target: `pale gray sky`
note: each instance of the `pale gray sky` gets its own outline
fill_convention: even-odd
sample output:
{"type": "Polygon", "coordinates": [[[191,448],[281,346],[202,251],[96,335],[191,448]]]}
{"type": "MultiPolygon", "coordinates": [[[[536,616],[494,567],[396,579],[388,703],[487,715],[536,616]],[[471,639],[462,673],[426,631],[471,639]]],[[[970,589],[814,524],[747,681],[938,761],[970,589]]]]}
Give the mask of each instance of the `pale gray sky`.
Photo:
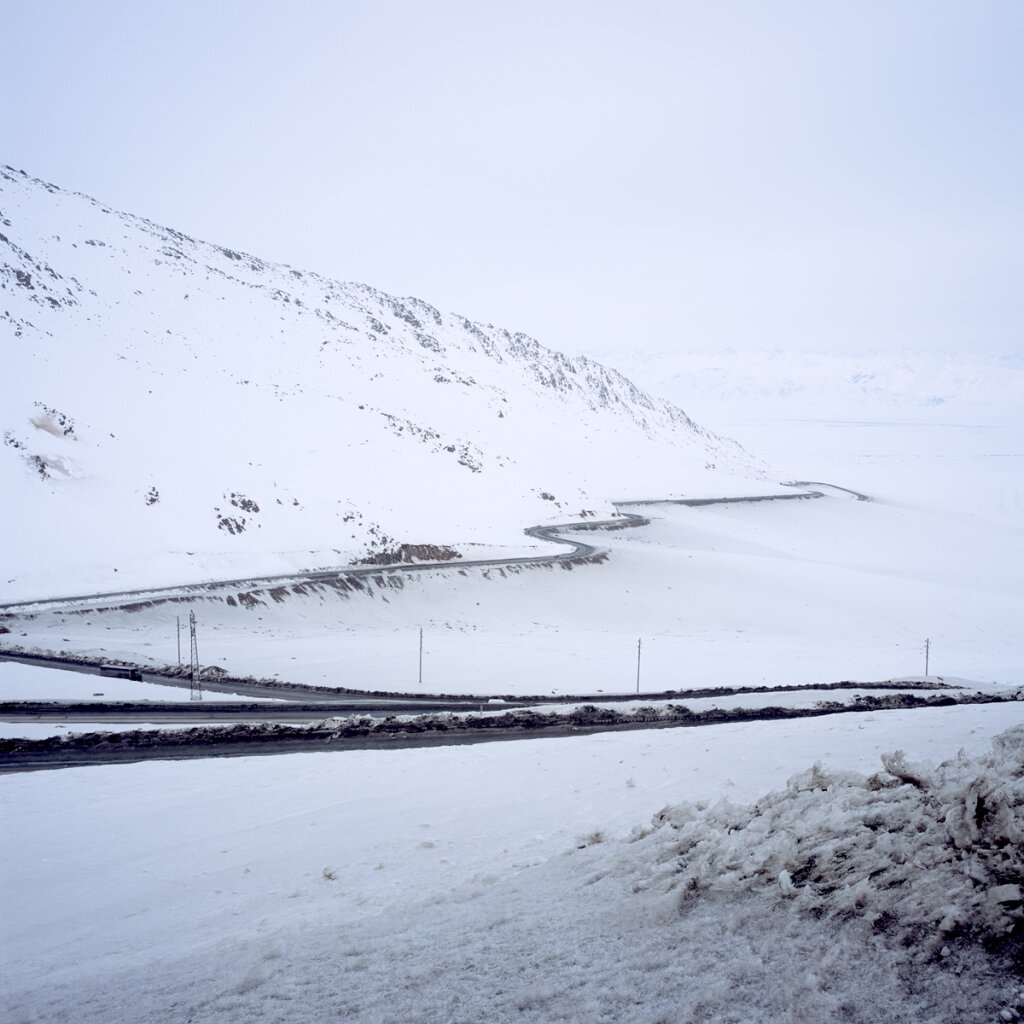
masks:
{"type": "Polygon", "coordinates": [[[564,351],[766,346],[818,350],[921,347],[1019,352],[1024,286],[1024,4],[1017,0],[760,0],[585,2],[238,0],[30,0],[4,10],[0,161],[204,239],[346,280],[356,280],[516,330],[564,351]]]}

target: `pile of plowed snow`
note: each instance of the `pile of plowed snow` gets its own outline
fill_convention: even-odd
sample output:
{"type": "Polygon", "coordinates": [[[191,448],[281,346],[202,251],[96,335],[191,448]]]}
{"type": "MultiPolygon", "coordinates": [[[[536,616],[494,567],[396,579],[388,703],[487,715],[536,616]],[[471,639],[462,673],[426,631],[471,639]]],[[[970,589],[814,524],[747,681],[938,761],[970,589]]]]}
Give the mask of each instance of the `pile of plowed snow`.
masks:
{"type": "Polygon", "coordinates": [[[915,960],[949,956],[956,944],[977,942],[1018,951],[1024,939],[1022,899],[1024,878],[1024,727],[997,736],[990,754],[980,758],[961,757],[937,766],[908,763],[901,751],[883,756],[884,771],[873,775],[825,771],[819,765],[790,779],[785,790],[769,794],[751,806],[737,806],[724,799],[712,806],[684,803],[665,808],[655,816],[652,831],[638,830],[636,838],[647,845],[652,873],[637,881],[637,888],[678,891],[682,906],[708,892],[773,891],[800,910],[859,929],[869,941],[910,949],[915,960]]]}

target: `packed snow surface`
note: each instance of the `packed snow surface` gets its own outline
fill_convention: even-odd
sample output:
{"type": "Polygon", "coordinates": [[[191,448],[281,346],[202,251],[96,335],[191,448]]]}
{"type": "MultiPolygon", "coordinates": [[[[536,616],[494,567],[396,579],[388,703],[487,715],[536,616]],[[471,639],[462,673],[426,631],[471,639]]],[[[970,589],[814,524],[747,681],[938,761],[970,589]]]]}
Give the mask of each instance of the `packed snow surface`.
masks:
{"type": "Polygon", "coordinates": [[[8,1017],[12,1021],[405,1021],[859,1021],[988,1022],[1014,1000],[1015,982],[998,942],[1020,920],[1023,706],[1014,704],[407,751],[296,755],[77,769],[2,777],[5,882],[2,920],[8,1017]]]}

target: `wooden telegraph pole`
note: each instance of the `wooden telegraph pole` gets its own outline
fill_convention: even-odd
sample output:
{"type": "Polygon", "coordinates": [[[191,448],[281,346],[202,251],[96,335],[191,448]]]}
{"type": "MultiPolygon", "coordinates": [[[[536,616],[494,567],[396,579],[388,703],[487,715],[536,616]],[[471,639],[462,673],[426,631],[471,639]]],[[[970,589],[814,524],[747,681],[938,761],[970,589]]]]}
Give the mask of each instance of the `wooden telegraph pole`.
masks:
{"type": "Polygon", "coordinates": [[[637,664],[636,687],[636,691],[639,695],[640,689],[640,674],[641,652],[641,639],[638,637],[637,652],[637,664]]]}
{"type": "Polygon", "coordinates": [[[925,661],[925,676],[927,677],[929,673],[930,640],[926,638],[924,647],[925,661]]]}

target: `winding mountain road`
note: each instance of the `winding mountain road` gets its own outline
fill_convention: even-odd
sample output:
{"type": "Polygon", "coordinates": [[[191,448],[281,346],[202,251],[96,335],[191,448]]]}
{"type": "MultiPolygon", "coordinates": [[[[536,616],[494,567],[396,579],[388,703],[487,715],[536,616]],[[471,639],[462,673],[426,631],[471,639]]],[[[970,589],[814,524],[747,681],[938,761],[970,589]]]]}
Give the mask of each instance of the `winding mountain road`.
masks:
{"type": "MultiPolygon", "coordinates": [[[[812,706],[717,709],[697,713],[683,707],[653,717],[637,712],[631,716],[587,706],[566,715],[540,720],[523,706],[549,702],[536,697],[481,704],[480,699],[402,694],[364,694],[285,684],[268,688],[257,681],[228,679],[203,681],[203,689],[255,696],[275,696],[281,703],[243,704],[180,703],[72,705],[61,702],[13,702],[0,709],[4,720],[48,720],[180,725],[184,730],[211,721],[245,727],[241,733],[201,734],[185,731],[178,735],[136,734],[99,733],[82,738],[83,748],[54,746],[54,741],[6,741],[12,749],[0,756],[0,772],[165,758],[236,756],[315,749],[368,749],[571,735],[610,729],[653,728],[856,712],[868,710],[1016,699],[988,694],[924,697],[902,693],[864,696],[863,691],[906,689],[908,683],[834,683],[828,687],[859,690],[854,701],[818,703],[812,706]],[[498,703],[511,714],[522,712],[535,716],[506,726],[496,720],[452,726],[445,722],[432,732],[423,725],[398,721],[394,716],[491,710],[498,703]],[[337,724],[345,714],[384,720],[384,727],[344,738],[337,724]],[[313,723],[297,730],[288,724],[313,723]]],[[[785,485],[800,489],[789,493],[733,497],[648,499],[615,502],[616,518],[533,526],[524,531],[529,537],[570,548],[557,554],[381,566],[355,566],[333,570],[216,581],[186,586],[127,591],[0,605],[0,613],[77,607],[130,607],[127,601],[179,601],[225,589],[283,587],[301,588],[304,584],[427,571],[553,564],[603,559],[608,552],[564,533],[634,528],[649,524],[650,520],[625,508],[673,505],[695,507],[823,498],[829,490],[859,501],[873,500],[865,494],[826,483],[800,481],[785,485]]],[[[99,664],[73,663],[73,659],[0,650],[0,659],[98,673],[99,664]]],[[[635,700],[632,694],[549,698],[556,703],[635,700]]],[[[188,687],[189,679],[145,670],[143,680],[188,687]]],[[[802,686],[739,688],[735,692],[795,691],[822,687],[802,686]]],[[[680,690],[660,695],[677,701],[707,694],[680,690]]],[[[921,683],[917,688],[938,689],[941,684],[921,683]]]]}
{"type": "Polygon", "coordinates": [[[643,516],[618,510],[631,507],[674,505],[696,507],[723,504],[744,504],[773,501],[817,499],[825,496],[825,492],[816,488],[823,487],[850,495],[861,501],[870,501],[870,496],[834,485],[817,482],[796,481],[783,486],[813,488],[790,493],[732,497],[644,499],[613,502],[618,517],[605,520],[584,520],[558,524],[532,526],[524,530],[525,535],[550,543],[567,546],[571,550],[548,555],[532,555],[513,557],[346,567],[275,575],[243,577],[164,587],[134,589],[23,601],[0,604],[0,615],[65,609],[78,611],[124,609],[131,610],[213,594],[226,590],[246,593],[292,589],[301,590],[302,585],[324,583],[359,589],[362,579],[431,571],[497,568],[603,561],[607,556],[607,550],[563,534],[570,532],[625,529],[649,525],[650,520],[643,516]]]}

